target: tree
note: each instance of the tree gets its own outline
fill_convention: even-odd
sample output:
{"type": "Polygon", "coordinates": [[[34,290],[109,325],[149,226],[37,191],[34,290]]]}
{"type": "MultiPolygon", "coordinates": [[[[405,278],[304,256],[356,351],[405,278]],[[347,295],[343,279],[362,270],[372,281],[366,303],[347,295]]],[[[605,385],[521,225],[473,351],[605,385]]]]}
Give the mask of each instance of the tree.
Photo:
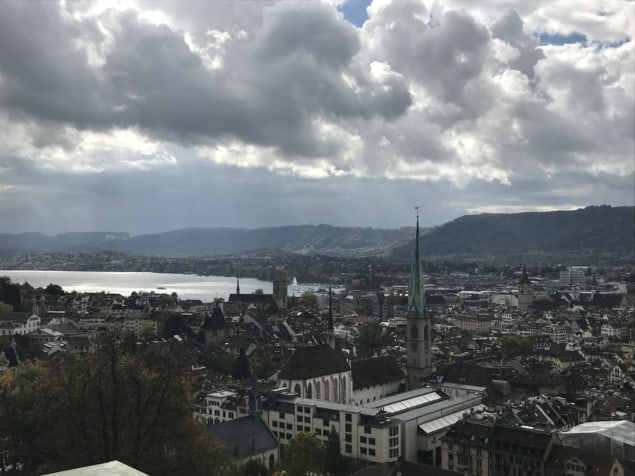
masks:
{"type": "Polygon", "coordinates": [[[241,348],[239,356],[236,359],[232,373],[233,377],[238,380],[249,377],[251,375],[250,372],[249,362],[244,349],[241,348]]]}
{"type": "Polygon", "coordinates": [[[13,310],[13,306],[0,301],[0,312],[12,312],[13,310]]]}
{"type": "Polygon", "coordinates": [[[304,291],[298,299],[298,306],[302,306],[307,309],[316,307],[317,299],[315,295],[310,291],[304,291]]]}
{"type": "Polygon", "coordinates": [[[324,469],[326,475],[333,476],[346,476],[348,473],[348,468],[347,461],[341,453],[339,434],[337,432],[332,426],[326,446],[326,455],[324,469]]]}
{"type": "Polygon", "coordinates": [[[285,452],[281,467],[287,472],[288,476],[304,476],[309,472],[320,474],[323,468],[325,455],[324,445],[317,437],[314,433],[298,432],[289,441],[285,449],[285,452]]]}
{"type": "Polygon", "coordinates": [[[134,354],[124,352],[112,336],[98,341],[95,351],[85,355],[65,354],[45,364],[20,366],[14,375],[0,382],[0,441],[4,446],[0,452],[10,461],[20,461],[26,474],[40,474],[95,464],[116,459],[152,475],[216,474],[224,460],[222,445],[212,441],[204,426],[192,417],[194,407],[186,372],[190,361],[182,346],[158,345],[137,348],[134,354]]]}
{"type": "Polygon", "coordinates": [[[359,326],[359,339],[358,344],[365,350],[367,355],[373,355],[383,347],[383,330],[378,321],[369,321],[359,326]]]}
{"type": "Polygon", "coordinates": [[[45,292],[50,295],[64,295],[64,291],[63,291],[62,287],[56,284],[50,284],[45,288],[45,292]]]}
{"type": "Polygon", "coordinates": [[[243,465],[240,471],[240,476],[269,476],[269,471],[265,464],[260,460],[250,459],[243,465]]]}

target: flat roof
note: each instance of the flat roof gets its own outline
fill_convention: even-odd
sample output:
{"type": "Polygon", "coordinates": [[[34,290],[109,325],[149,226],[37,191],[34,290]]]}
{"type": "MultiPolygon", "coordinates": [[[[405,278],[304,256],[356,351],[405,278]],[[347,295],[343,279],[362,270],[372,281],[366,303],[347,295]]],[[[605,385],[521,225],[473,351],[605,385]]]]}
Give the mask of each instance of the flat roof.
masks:
{"type": "Polygon", "coordinates": [[[110,462],[89,466],[53,473],[49,473],[42,476],[149,476],[149,475],[124,464],[116,460],[110,461],[110,462]]]}

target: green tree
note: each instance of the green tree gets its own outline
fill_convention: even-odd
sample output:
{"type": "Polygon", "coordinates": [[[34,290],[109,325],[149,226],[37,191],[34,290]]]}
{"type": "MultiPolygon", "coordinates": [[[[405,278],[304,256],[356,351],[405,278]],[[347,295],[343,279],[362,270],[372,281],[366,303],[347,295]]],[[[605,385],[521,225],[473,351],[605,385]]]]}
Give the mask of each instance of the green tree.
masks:
{"type": "Polygon", "coordinates": [[[236,359],[232,373],[233,377],[238,380],[249,377],[251,375],[250,372],[249,362],[244,349],[241,348],[239,356],[236,359]]]}
{"type": "Polygon", "coordinates": [[[289,441],[285,449],[285,452],[281,467],[287,472],[288,476],[305,476],[307,472],[312,472],[320,474],[324,465],[325,452],[323,443],[317,437],[314,433],[298,432],[289,441]]]}
{"type": "Polygon", "coordinates": [[[326,454],[324,468],[325,474],[329,476],[346,476],[348,473],[348,468],[347,461],[341,453],[339,433],[332,426],[326,446],[326,454]]]}
{"type": "Polygon", "coordinates": [[[0,301],[0,312],[12,312],[13,310],[13,306],[0,301]]]}
{"type": "Polygon", "coordinates": [[[108,337],[98,341],[95,351],[86,355],[66,354],[46,364],[21,366],[14,375],[0,382],[0,441],[5,446],[3,454],[11,461],[20,461],[25,467],[24,474],[40,474],[100,463],[116,459],[151,475],[216,474],[225,459],[222,446],[212,441],[205,427],[191,417],[194,406],[186,371],[190,361],[182,346],[158,345],[137,348],[134,354],[123,352],[114,338],[108,337]]]}
{"type": "Polygon", "coordinates": [[[381,325],[376,321],[369,321],[359,326],[359,337],[358,344],[361,348],[364,354],[371,356],[380,350],[383,346],[383,330],[381,325]]]}
{"type": "Polygon", "coordinates": [[[242,467],[240,471],[240,476],[269,476],[269,471],[265,464],[261,460],[251,459],[246,462],[242,467]]]}
{"type": "Polygon", "coordinates": [[[307,308],[313,308],[316,306],[317,300],[316,296],[311,292],[309,291],[304,291],[300,297],[298,299],[298,305],[307,308]]]}
{"type": "Polygon", "coordinates": [[[499,345],[503,348],[507,358],[520,354],[525,354],[531,351],[532,347],[531,341],[528,340],[516,335],[509,334],[501,336],[498,340],[499,345]]]}

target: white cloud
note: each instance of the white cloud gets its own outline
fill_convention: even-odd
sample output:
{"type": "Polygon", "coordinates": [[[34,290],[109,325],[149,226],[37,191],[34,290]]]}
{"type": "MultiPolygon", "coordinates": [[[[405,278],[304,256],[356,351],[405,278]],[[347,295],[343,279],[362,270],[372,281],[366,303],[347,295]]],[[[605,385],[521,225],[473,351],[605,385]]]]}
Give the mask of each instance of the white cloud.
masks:
{"type": "MultiPolygon", "coordinates": [[[[33,3],[8,1],[0,14],[0,156],[38,164],[49,169],[99,175],[117,170],[167,170],[181,162],[264,170],[283,181],[291,177],[327,182],[340,178],[447,183],[459,194],[485,182],[508,200],[526,184],[560,197],[553,178],[577,173],[585,192],[601,186],[608,195],[611,179],[620,183],[634,174],[635,53],[632,44],[635,2],[609,0],[605,2],[562,0],[547,1],[375,0],[368,9],[369,19],[360,29],[346,23],[334,2],[239,2],[153,2],[33,3]],[[589,43],[539,45],[537,34],[565,37],[573,33],[585,35],[589,43]]],[[[633,200],[628,190],[620,195],[625,202],[633,200]]],[[[557,206],[540,202],[526,206],[557,206]]],[[[487,196],[482,201],[496,207],[487,196]]]]}

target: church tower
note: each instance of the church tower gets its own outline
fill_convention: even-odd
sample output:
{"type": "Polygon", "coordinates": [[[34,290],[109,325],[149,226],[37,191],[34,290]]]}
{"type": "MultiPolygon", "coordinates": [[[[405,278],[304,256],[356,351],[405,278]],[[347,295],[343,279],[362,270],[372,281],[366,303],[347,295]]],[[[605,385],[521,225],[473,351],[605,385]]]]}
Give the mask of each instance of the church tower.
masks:
{"type": "Polygon", "coordinates": [[[276,303],[280,309],[285,310],[287,309],[288,280],[286,270],[282,267],[276,267],[273,273],[273,297],[276,303]]]}
{"type": "Polygon", "coordinates": [[[534,298],[533,293],[533,288],[530,280],[527,273],[525,266],[523,264],[523,269],[521,278],[518,285],[518,306],[519,310],[523,311],[527,311],[529,307],[533,302],[534,298]]]}
{"type": "Polygon", "coordinates": [[[419,236],[419,220],[418,211],[419,207],[414,207],[417,211],[417,219],[414,258],[411,267],[408,295],[407,330],[407,367],[408,389],[413,389],[421,387],[422,381],[432,373],[431,358],[431,321],[427,312],[426,299],[423,278],[420,267],[419,236]]]}

